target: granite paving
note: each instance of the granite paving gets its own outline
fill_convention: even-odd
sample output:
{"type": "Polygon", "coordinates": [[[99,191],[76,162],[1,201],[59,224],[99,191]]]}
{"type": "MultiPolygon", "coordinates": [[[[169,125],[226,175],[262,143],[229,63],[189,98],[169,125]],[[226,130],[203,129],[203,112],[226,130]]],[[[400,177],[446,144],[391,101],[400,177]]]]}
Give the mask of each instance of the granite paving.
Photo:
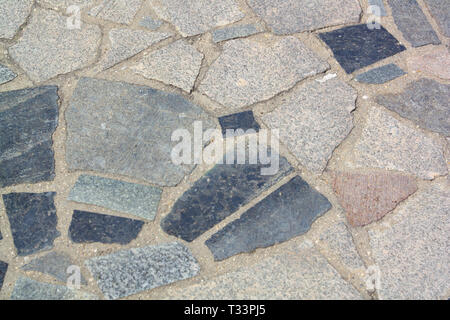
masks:
{"type": "Polygon", "coordinates": [[[249,133],[253,131],[257,132],[260,130],[260,126],[256,120],[255,120],[253,112],[251,111],[246,111],[225,116],[219,117],[219,122],[222,129],[222,133],[225,138],[227,135],[227,129],[228,131],[228,136],[233,135],[233,136],[238,134],[242,131],[236,131],[241,128],[244,132],[244,133],[249,132],[249,133]]]}
{"type": "Polygon", "coordinates": [[[450,37],[450,7],[446,0],[424,0],[425,4],[429,8],[430,12],[442,31],[442,32],[446,37],[450,37]]]}
{"type": "Polygon", "coordinates": [[[254,24],[247,24],[241,25],[233,26],[215,30],[212,33],[213,41],[216,43],[232,39],[246,37],[262,32],[262,28],[258,25],[254,24]]]}
{"type": "Polygon", "coordinates": [[[89,11],[89,15],[105,20],[111,21],[116,23],[129,25],[133,21],[134,17],[140,8],[142,4],[142,0],[104,0],[97,6],[96,6],[89,11]]]}
{"type": "Polygon", "coordinates": [[[2,0],[0,3],[0,38],[12,39],[15,35],[21,26],[25,23],[26,19],[30,13],[34,0],[2,0]]]}
{"type": "Polygon", "coordinates": [[[372,69],[368,71],[358,75],[355,78],[356,81],[369,84],[382,84],[390,81],[402,76],[406,74],[401,68],[394,64],[388,64],[386,65],[372,69]]]}
{"type": "Polygon", "coordinates": [[[158,29],[163,23],[163,21],[158,19],[155,19],[149,16],[146,16],[142,18],[139,23],[140,26],[148,29],[153,31],[158,29]]]}
{"type": "Polygon", "coordinates": [[[0,85],[8,82],[11,81],[17,77],[17,76],[12,70],[5,66],[1,64],[0,65],[0,85]]]}
{"type": "Polygon", "coordinates": [[[440,78],[446,80],[450,80],[450,53],[448,48],[433,48],[433,50],[424,54],[410,57],[407,61],[408,67],[416,72],[422,73],[427,76],[432,76],[440,78]]]}
{"type": "Polygon", "coordinates": [[[0,291],[2,288],[3,284],[6,274],[8,268],[8,264],[7,263],[0,260],[0,291]]]}
{"type": "Polygon", "coordinates": [[[386,9],[384,5],[383,0],[368,0],[368,2],[369,6],[373,6],[377,7],[376,9],[372,10],[372,14],[382,17],[387,16],[387,14],[386,9]],[[375,10],[379,10],[380,11],[375,11],[375,10]]]}

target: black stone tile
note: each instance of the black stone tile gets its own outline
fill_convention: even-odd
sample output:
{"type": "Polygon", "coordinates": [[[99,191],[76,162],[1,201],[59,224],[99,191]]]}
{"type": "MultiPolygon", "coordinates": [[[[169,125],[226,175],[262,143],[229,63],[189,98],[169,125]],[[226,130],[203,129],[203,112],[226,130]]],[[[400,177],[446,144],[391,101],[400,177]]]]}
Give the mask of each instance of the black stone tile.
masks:
{"type": "Polygon", "coordinates": [[[57,86],[46,86],[0,93],[0,187],[2,187],[24,183],[34,183],[44,181],[51,181],[54,177],[54,156],[52,148],[52,135],[58,124],[58,101],[57,86]]]}
{"type": "Polygon", "coordinates": [[[217,165],[206,174],[199,180],[177,200],[169,214],[161,221],[161,226],[164,231],[169,234],[181,238],[186,241],[192,241],[202,234],[249,202],[260,194],[265,190],[276,183],[293,170],[285,158],[280,156],[279,169],[277,173],[273,175],[261,175],[261,171],[262,165],[258,164],[221,164],[217,165]]]}
{"type": "Polygon", "coordinates": [[[365,23],[360,25],[350,26],[332,31],[319,34],[320,38],[328,45],[333,52],[336,59],[342,67],[348,74],[403,51],[407,49],[402,45],[383,27],[379,29],[369,29],[365,23]]]}
{"type": "Polygon", "coordinates": [[[45,250],[52,249],[54,240],[61,234],[57,231],[57,222],[56,209],[54,205],[54,197],[56,193],[51,192],[45,193],[19,193],[3,194],[3,200],[10,225],[14,243],[19,256],[23,256],[33,254],[45,250]]]}
{"type": "Polygon", "coordinates": [[[69,228],[69,235],[72,241],[76,243],[87,243],[98,242],[108,244],[112,243],[127,244],[137,237],[145,222],[142,221],[126,218],[75,210],[73,214],[71,224],[69,228]]]}
{"type": "Polygon", "coordinates": [[[0,261],[0,289],[1,291],[2,287],[6,273],[8,268],[8,264],[2,261],[0,261]]]}
{"type": "Polygon", "coordinates": [[[223,260],[234,255],[245,252],[250,252],[258,248],[264,248],[282,242],[286,241],[292,238],[305,233],[310,229],[312,223],[331,208],[329,201],[321,194],[309,186],[301,177],[297,176],[281,187],[244,213],[238,220],[233,221],[206,241],[206,244],[213,254],[216,261],[223,260]]]}
{"type": "Polygon", "coordinates": [[[226,136],[226,129],[234,129],[232,130],[242,129],[245,131],[249,129],[253,129],[257,132],[259,131],[260,127],[254,118],[253,112],[251,111],[246,111],[242,112],[221,117],[219,117],[219,122],[221,126],[223,136],[226,136]]]}

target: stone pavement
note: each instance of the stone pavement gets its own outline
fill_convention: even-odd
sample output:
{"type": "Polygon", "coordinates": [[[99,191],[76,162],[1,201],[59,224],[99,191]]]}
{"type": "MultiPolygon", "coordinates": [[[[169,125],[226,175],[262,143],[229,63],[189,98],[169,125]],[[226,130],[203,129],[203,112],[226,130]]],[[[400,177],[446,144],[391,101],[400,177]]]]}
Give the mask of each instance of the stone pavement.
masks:
{"type": "Polygon", "coordinates": [[[0,299],[448,299],[450,295],[450,193],[448,173],[450,154],[450,7],[445,0],[18,0],[2,0],[0,10],[0,299]],[[251,152],[251,140],[268,130],[279,130],[279,146],[271,140],[268,159],[278,159],[278,171],[266,176],[267,162],[241,164],[239,149],[232,163],[175,163],[172,156],[180,138],[193,137],[194,148],[223,144],[234,147],[234,137],[226,136],[227,129],[238,129],[236,141],[249,140],[245,150],[251,152]],[[220,130],[209,139],[195,138],[213,128],[220,130]]]}

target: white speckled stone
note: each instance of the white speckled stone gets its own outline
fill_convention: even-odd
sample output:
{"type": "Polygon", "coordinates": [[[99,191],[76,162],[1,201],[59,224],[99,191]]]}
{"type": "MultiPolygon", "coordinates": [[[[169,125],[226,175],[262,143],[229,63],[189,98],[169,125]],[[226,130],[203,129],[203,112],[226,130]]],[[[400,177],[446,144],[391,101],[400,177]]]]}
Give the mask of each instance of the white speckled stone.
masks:
{"type": "Polygon", "coordinates": [[[2,0],[0,3],[0,38],[12,39],[18,31],[19,27],[23,24],[30,13],[33,4],[33,0],[2,0]]]}
{"type": "Polygon", "coordinates": [[[134,17],[140,8],[142,4],[142,0],[104,0],[100,5],[93,8],[89,11],[89,15],[105,20],[128,25],[133,21],[134,17]]]}

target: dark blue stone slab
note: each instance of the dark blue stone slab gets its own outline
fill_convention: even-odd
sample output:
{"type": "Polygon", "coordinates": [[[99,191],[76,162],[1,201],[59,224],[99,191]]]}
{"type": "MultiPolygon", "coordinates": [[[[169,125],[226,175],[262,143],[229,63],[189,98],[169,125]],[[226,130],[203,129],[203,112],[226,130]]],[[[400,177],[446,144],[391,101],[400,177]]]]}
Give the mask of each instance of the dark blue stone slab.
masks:
{"type": "Polygon", "coordinates": [[[192,241],[205,232],[249,202],[270,187],[276,183],[293,170],[285,158],[280,156],[279,169],[277,173],[273,175],[261,175],[261,171],[262,165],[258,164],[233,164],[235,165],[221,164],[217,165],[206,174],[199,180],[177,200],[169,214],[162,220],[161,225],[162,229],[167,233],[175,236],[187,241],[192,241]]]}
{"type": "Polygon", "coordinates": [[[223,136],[227,135],[225,130],[230,129],[234,130],[241,129],[246,132],[248,129],[252,129],[258,132],[260,128],[259,124],[255,120],[252,110],[242,112],[221,117],[219,117],[219,122],[221,126],[223,136]]]}
{"type": "Polygon", "coordinates": [[[360,74],[355,77],[355,80],[359,82],[371,84],[382,84],[404,75],[407,73],[400,68],[394,64],[389,64],[376,68],[372,69],[364,73],[360,74]]]}
{"type": "Polygon", "coordinates": [[[330,47],[336,59],[345,71],[349,74],[357,70],[394,55],[407,49],[402,45],[382,26],[378,29],[369,29],[365,23],[360,25],[350,26],[332,31],[319,34],[320,38],[330,47]]]}
{"type": "Polygon", "coordinates": [[[33,254],[45,250],[52,249],[54,239],[61,235],[57,229],[57,222],[56,209],[54,203],[54,197],[56,193],[51,192],[45,193],[12,193],[3,195],[3,200],[10,225],[14,243],[19,256],[23,256],[33,254]]]}
{"type": "Polygon", "coordinates": [[[2,240],[3,239],[2,234],[0,229],[0,240],[2,240]]]}
{"type": "Polygon", "coordinates": [[[57,86],[45,86],[1,93],[0,95],[0,188],[23,183],[33,183],[54,180],[54,156],[52,148],[52,137],[58,122],[58,101],[57,86]]]}
{"type": "Polygon", "coordinates": [[[245,252],[250,252],[258,248],[263,248],[286,241],[292,238],[305,233],[310,229],[312,223],[331,208],[330,202],[321,194],[312,188],[300,177],[296,176],[291,180],[244,213],[239,219],[232,222],[208,239],[205,243],[213,254],[216,261],[220,261],[237,254],[245,252]]]}
{"type": "Polygon", "coordinates": [[[0,261],[0,289],[1,291],[2,287],[7,270],[8,266],[8,264],[2,261],[0,261]]]}
{"type": "Polygon", "coordinates": [[[69,235],[72,241],[76,243],[87,243],[98,242],[108,244],[112,243],[127,244],[136,238],[145,223],[138,220],[89,212],[75,210],[73,214],[71,223],[69,229],[69,235]]]}

